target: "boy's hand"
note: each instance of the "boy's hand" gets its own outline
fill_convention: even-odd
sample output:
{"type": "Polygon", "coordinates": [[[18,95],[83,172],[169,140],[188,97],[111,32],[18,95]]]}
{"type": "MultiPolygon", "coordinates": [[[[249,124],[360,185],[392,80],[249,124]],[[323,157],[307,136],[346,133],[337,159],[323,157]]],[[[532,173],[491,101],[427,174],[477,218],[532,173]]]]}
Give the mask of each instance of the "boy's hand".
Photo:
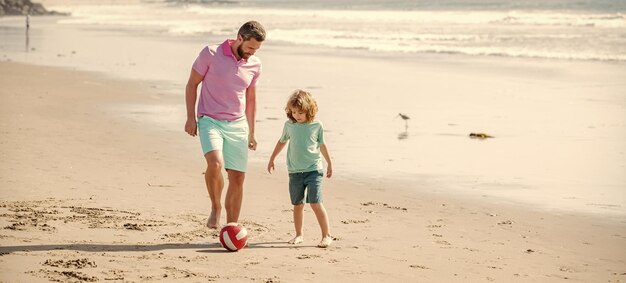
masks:
{"type": "Polygon", "coordinates": [[[273,160],[270,160],[267,166],[267,169],[270,174],[271,174],[274,169],[274,164],[273,160]]]}
{"type": "Polygon", "coordinates": [[[328,164],[327,168],[327,172],[326,174],[327,178],[331,178],[332,176],[333,171],[332,168],[332,164],[328,164]]]}

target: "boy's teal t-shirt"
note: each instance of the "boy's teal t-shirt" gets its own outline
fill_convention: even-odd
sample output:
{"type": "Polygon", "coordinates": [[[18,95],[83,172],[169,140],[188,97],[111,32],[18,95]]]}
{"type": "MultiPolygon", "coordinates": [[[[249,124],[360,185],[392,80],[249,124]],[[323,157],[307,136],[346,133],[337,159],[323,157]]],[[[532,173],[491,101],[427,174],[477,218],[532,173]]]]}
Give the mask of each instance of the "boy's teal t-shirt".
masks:
{"type": "Polygon", "coordinates": [[[297,123],[290,121],[286,121],[284,127],[280,142],[284,143],[289,141],[287,153],[287,167],[289,173],[294,173],[315,171],[323,169],[322,161],[322,157],[320,153],[320,145],[324,143],[324,133],[322,124],[318,121],[314,121],[309,123],[297,123]]]}

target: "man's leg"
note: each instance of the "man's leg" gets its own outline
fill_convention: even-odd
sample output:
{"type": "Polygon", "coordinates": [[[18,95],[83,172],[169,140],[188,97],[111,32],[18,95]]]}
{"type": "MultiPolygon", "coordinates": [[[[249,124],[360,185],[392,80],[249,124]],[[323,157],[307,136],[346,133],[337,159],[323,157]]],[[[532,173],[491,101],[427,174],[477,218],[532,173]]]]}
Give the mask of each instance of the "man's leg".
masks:
{"type": "Polygon", "coordinates": [[[212,228],[219,228],[219,222],[221,211],[221,196],[224,185],[223,175],[222,177],[223,160],[221,151],[215,150],[207,153],[205,156],[207,163],[207,168],[205,174],[205,179],[206,185],[211,201],[211,212],[207,223],[207,227],[212,228]]]}
{"type": "Polygon", "coordinates": [[[241,209],[243,197],[243,185],[245,177],[245,172],[236,171],[231,169],[232,170],[227,170],[229,182],[225,202],[226,215],[227,223],[234,222],[238,222],[239,217],[241,209]]]}

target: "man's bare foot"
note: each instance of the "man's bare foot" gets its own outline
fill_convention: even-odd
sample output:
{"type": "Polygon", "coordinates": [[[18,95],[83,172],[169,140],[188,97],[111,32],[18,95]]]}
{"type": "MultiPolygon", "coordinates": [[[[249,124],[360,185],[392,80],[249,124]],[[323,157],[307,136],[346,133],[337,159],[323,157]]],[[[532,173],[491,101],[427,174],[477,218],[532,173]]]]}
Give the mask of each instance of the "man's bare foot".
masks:
{"type": "Polygon", "coordinates": [[[218,221],[219,217],[219,214],[212,211],[207,221],[207,227],[211,229],[218,229],[219,227],[218,221]]]}
{"type": "Polygon", "coordinates": [[[327,248],[333,241],[333,237],[329,235],[330,236],[327,236],[323,237],[321,241],[318,245],[318,247],[323,248],[327,248]]]}
{"type": "Polygon", "coordinates": [[[303,237],[301,236],[297,236],[295,237],[288,242],[290,244],[298,244],[303,242],[303,237]]]}

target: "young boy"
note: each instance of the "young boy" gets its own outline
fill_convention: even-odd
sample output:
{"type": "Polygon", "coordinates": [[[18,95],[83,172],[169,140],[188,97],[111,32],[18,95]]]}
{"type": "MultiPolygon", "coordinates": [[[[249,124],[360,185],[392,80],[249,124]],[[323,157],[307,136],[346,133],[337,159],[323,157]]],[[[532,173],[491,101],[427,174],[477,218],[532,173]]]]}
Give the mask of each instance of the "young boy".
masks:
{"type": "Polygon", "coordinates": [[[294,206],[293,214],[296,233],[295,237],[288,242],[292,244],[297,244],[303,242],[303,232],[302,234],[304,203],[306,190],[306,202],[309,203],[315,214],[321,229],[322,238],[317,247],[326,248],[332,243],[333,238],[330,234],[327,214],[322,202],[321,186],[324,173],[320,152],[327,163],[326,175],[329,179],[332,175],[332,162],[324,140],[323,127],[319,121],[314,121],[318,110],[316,102],[310,93],[302,90],[296,90],[289,98],[285,110],[289,120],[285,122],[282,135],[277,143],[268,163],[267,168],[270,175],[274,168],[274,160],[288,142],[287,161],[289,176],[289,190],[291,201],[294,206]]]}

